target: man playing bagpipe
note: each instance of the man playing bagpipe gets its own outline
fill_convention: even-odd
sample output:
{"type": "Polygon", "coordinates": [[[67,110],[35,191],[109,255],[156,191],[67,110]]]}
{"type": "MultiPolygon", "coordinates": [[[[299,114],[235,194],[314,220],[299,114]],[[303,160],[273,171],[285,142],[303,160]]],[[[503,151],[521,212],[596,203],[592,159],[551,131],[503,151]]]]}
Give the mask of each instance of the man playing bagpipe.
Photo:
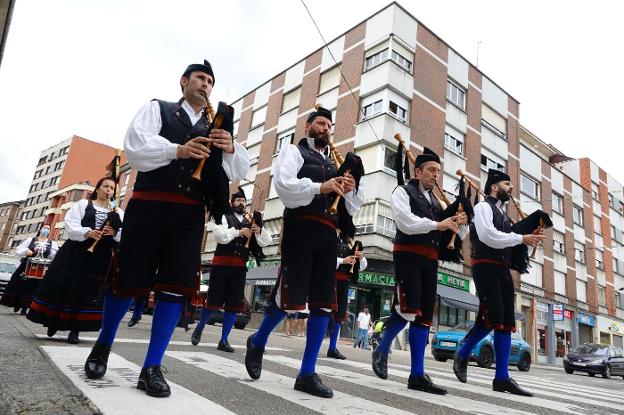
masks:
{"type": "Polygon", "coordinates": [[[246,214],[245,207],[247,198],[243,190],[240,186],[237,192],[231,195],[231,212],[227,212],[223,217],[221,224],[216,226],[213,232],[217,245],[211,266],[209,287],[206,302],[201,312],[201,318],[192,334],[191,341],[193,345],[198,345],[201,340],[202,332],[208,319],[215,310],[224,310],[222,329],[222,335],[217,347],[218,350],[233,353],[233,349],[228,342],[228,336],[235,322],[237,313],[244,311],[244,292],[249,254],[253,255],[258,263],[264,258],[261,248],[268,246],[272,240],[270,233],[262,225],[261,213],[256,210],[251,218],[246,214]]]}
{"type": "Polygon", "coordinates": [[[109,291],[105,294],[102,330],[85,364],[85,373],[89,379],[102,378],[106,372],[108,357],[120,322],[131,304],[133,297],[149,295],[150,287],[156,294],[156,305],[154,310],[150,341],[137,386],[151,396],[166,397],[171,393],[160,367],[162,359],[186,302],[196,294],[199,288],[201,253],[206,211],[219,223],[228,206],[229,180],[239,180],[245,177],[249,168],[249,157],[246,148],[232,140],[233,109],[221,102],[215,116],[208,100],[215,80],[211,65],[205,60],[204,64],[190,64],[182,75],[179,82],[183,96],[178,102],[153,100],[142,107],[129,126],[124,143],[125,153],[132,167],[138,171],[133,195],[127,206],[118,257],[111,270],[109,291]]]}
{"type": "Polygon", "coordinates": [[[305,136],[297,145],[291,144],[280,150],[273,176],[276,192],[285,206],[282,239],[282,261],[277,283],[273,292],[272,301],[257,332],[248,337],[245,364],[251,379],[260,379],[263,354],[270,334],[289,312],[304,310],[308,302],[310,313],[307,325],[307,339],[301,366],[294,388],[313,395],[329,398],[333,396],[333,391],[322,383],[315,371],[316,362],[332,311],[337,309],[336,300],[336,255],[337,249],[336,226],[352,236],[355,231],[351,216],[360,208],[364,200],[363,182],[361,178],[364,172],[361,160],[352,153],[347,154],[345,161],[338,170],[328,154],[332,115],[329,110],[319,107],[308,116],[305,126],[305,136]],[[333,203],[339,195],[336,214],[330,213],[333,203]]]}
{"type": "Polygon", "coordinates": [[[470,226],[470,237],[472,249],[472,263],[473,277],[480,302],[479,310],[475,323],[466,336],[463,345],[455,354],[453,368],[458,380],[466,384],[467,379],[467,367],[470,354],[475,345],[493,330],[496,367],[492,390],[526,396],[533,396],[530,392],[523,389],[509,376],[508,365],[511,343],[511,332],[515,331],[515,291],[510,269],[515,269],[525,273],[528,262],[527,246],[535,246],[544,240],[543,227],[553,226],[551,220],[544,212],[538,210],[523,220],[513,225],[504,208],[505,203],[512,198],[513,187],[507,174],[490,168],[484,190],[486,199],[474,206],[474,219],[470,226]]]}
{"type": "MultiPolygon", "coordinates": [[[[446,390],[434,384],[424,370],[424,356],[437,295],[437,272],[441,246],[440,240],[444,231],[466,236],[468,232],[466,212],[457,213],[457,207],[461,201],[468,207],[467,199],[458,197],[458,201],[444,212],[433,191],[441,172],[440,158],[428,148],[424,148],[424,152],[415,159],[415,178],[403,185],[403,165],[397,167],[399,185],[392,194],[392,210],[397,229],[393,248],[396,282],[393,306],[383,337],[377,349],[372,356],[372,367],[377,376],[383,379],[387,379],[387,362],[389,350],[394,339],[409,321],[409,338],[411,357],[411,369],[407,388],[437,394],[446,394],[446,390]]],[[[397,164],[402,164],[401,143],[397,156],[397,164]]]]}
{"type": "Polygon", "coordinates": [[[347,359],[337,348],[337,341],[339,337],[342,323],[347,320],[348,292],[348,284],[350,279],[353,283],[357,283],[359,271],[366,269],[367,265],[367,261],[363,254],[363,244],[359,241],[355,241],[351,247],[348,237],[338,228],[336,230],[338,241],[338,246],[336,266],[336,289],[337,309],[332,314],[332,318],[330,321],[330,340],[327,353],[327,357],[341,360],[347,359]]]}

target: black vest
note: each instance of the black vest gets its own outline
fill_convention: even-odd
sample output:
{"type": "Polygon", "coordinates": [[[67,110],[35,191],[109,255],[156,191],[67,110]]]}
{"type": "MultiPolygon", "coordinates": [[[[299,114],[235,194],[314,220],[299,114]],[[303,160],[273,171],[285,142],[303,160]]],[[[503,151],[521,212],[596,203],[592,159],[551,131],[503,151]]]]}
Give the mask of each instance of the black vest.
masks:
{"type": "MultiPolygon", "coordinates": [[[[43,251],[42,255],[45,259],[46,258],[48,257],[51,251],[52,245],[52,241],[48,238],[45,244],[45,248],[43,251]]],[[[30,251],[35,252],[35,248],[38,237],[36,236],[32,238],[28,248],[30,251]]],[[[37,254],[35,254],[35,256],[40,256],[37,254]]]]}
{"type": "MultiPolygon", "coordinates": [[[[347,257],[351,255],[351,249],[348,244],[346,240],[339,236],[338,241],[337,258],[343,258],[347,257]]],[[[351,265],[347,264],[342,264],[338,267],[337,272],[350,273],[351,269],[351,265]]]]}
{"type": "Polygon", "coordinates": [[[96,210],[91,199],[88,199],[86,208],[85,209],[85,213],[81,221],[81,227],[87,227],[92,229],[96,229],[96,210]]]}
{"type": "MultiPolygon", "coordinates": [[[[472,251],[471,254],[473,259],[489,259],[509,264],[511,253],[511,248],[497,249],[492,248],[480,241],[473,222],[470,225],[470,238],[472,251]]],[[[493,214],[493,224],[496,229],[502,232],[511,233],[512,222],[506,213],[501,212],[499,208],[496,205],[498,199],[488,196],[485,200],[492,210],[493,214]]]]}
{"type": "MultiPolygon", "coordinates": [[[[337,171],[333,160],[328,157],[324,157],[316,151],[308,146],[307,138],[303,138],[299,143],[297,147],[302,155],[304,162],[296,177],[301,178],[308,178],[317,183],[322,183],[336,176],[337,171]]],[[[331,215],[326,211],[332,204],[336,195],[334,192],[327,195],[321,193],[316,195],[310,204],[293,209],[285,208],[284,215],[285,218],[294,216],[307,215],[322,215],[336,222],[338,219],[337,215],[331,215]]]]}
{"type": "MultiPolygon", "coordinates": [[[[247,238],[238,236],[227,244],[217,244],[214,256],[221,256],[225,255],[230,256],[239,256],[246,260],[249,258],[250,250],[244,246],[247,242],[247,238]]],[[[242,222],[232,213],[226,213],[225,216],[228,228],[234,228],[239,230],[245,227],[250,227],[250,223],[245,216],[242,222]]]]}
{"type": "MultiPolygon", "coordinates": [[[[438,222],[442,213],[442,208],[437,202],[435,198],[431,197],[431,204],[426,198],[420,190],[418,180],[411,180],[407,185],[398,186],[405,190],[409,197],[411,212],[415,215],[422,218],[427,218],[438,222]]],[[[410,235],[403,233],[397,226],[394,244],[413,244],[432,247],[437,249],[439,248],[440,232],[436,230],[430,232],[426,234],[418,234],[410,235]]]]}
{"type": "MultiPolygon", "coordinates": [[[[174,159],[169,164],[147,172],[138,172],[133,191],[156,191],[173,192],[184,195],[201,202],[205,202],[206,197],[202,189],[203,181],[196,180],[191,177],[198,163],[196,159],[191,158],[187,159],[174,159]]],[[[162,126],[159,135],[176,144],[183,144],[203,131],[205,133],[207,129],[205,116],[202,116],[193,126],[189,117],[181,105],[182,100],[176,103],[157,100],[159,104],[162,126]]],[[[217,152],[213,152],[216,157],[217,152]]]]}

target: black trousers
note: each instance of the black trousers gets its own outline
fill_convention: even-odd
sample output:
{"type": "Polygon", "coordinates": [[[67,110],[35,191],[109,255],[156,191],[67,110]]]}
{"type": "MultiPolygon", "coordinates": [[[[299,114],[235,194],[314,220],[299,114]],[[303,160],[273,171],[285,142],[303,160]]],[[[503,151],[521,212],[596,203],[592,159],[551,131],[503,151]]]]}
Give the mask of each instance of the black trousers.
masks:
{"type": "Polygon", "coordinates": [[[473,264],[473,277],[480,302],[479,312],[477,316],[476,320],[481,322],[487,327],[494,329],[508,331],[515,331],[515,292],[513,280],[509,269],[501,265],[490,263],[473,264]]]}
{"type": "Polygon", "coordinates": [[[347,317],[348,295],[348,280],[336,280],[336,289],[337,309],[335,312],[334,317],[335,321],[340,322],[346,321],[347,317]]]}
{"type": "Polygon", "coordinates": [[[240,312],[244,311],[243,299],[247,268],[238,266],[213,266],[210,275],[209,289],[207,294],[206,309],[215,310],[219,310],[224,309],[225,311],[240,312]]]}
{"type": "MultiPolygon", "coordinates": [[[[399,305],[401,313],[410,314],[415,314],[414,322],[422,325],[429,326],[432,324],[434,310],[437,297],[437,277],[438,261],[427,258],[417,254],[405,252],[395,252],[393,256],[395,269],[396,283],[395,287],[394,306],[399,305]]],[[[396,307],[392,307],[392,312],[396,313],[396,307]]]]}

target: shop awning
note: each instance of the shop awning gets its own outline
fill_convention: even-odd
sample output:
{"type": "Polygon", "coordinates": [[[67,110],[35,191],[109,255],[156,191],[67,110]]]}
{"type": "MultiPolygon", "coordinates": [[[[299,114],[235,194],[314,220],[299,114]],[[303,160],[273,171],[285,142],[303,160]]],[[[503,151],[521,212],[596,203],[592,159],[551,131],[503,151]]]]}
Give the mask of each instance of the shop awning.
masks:
{"type": "Polygon", "coordinates": [[[256,267],[248,270],[246,278],[246,283],[250,285],[274,285],[277,278],[279,266],[275,265],[270,266],[262,267],[256,267]]]}
{"type": "MultiPolygon", "coordinates": [[[[437,292],[440,299],[440,304],[445,306],[457,308],[475,312],[477,312],[479,307],[479,298],[467,291],[457,289],[439,284],[438,283],[437,292]]],[[[515,320],[524,321],[525,317],[523,313],[517,312],[515,314],[515,320]]]]}

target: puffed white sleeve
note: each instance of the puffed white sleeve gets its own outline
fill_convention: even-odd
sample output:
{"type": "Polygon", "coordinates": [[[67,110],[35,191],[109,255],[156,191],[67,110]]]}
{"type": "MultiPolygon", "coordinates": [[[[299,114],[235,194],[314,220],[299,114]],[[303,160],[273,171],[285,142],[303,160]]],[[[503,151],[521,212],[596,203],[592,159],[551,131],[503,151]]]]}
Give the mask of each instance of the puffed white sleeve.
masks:
{"type": "Polygon", "coordinates": [[[34,238],[28,238],[23,241],[17,246],[15,251],[18,256],[23,257],[21,256],[26,256],[28,248],[31,243],[33,239],[34,238]]]}
{"type": "Polygon", "coordinates": [[[121,236],[121,234],[123,230],[123,224],[124,212],[122,209],[118,208],[116,210],[119,215],[122,222],[122,226],[117,232],[113,238],[115,241],[120,242],[121,236]]]}
{"type": "Polygon", "coordinates": [[[292,209],[310,204],[316,195],[320,193],[320,189],[321,183],[317,183],[308,178],[298,178],[297,175],[303,165],[304,161],[297,147],[293,144],[289,144],[280,150],[273,172],[273,178],[275,189],[280,199],[285,206],[292,209]]]}
{"type": "Polygon", "coordinates": [[[398,187],[393,191],[391,201],[393,217],[397,228],[402,232],[409,235],[418,234],[426,234],[436,229],[437,222],[430,219],[417,216],[412,213],[407,192],[402,187],[398,187]]]}
{"type": "Polygon", "coordinates": [[[231,154],[224,152],[223,157],[222,165],[230,181],[238,181],[246,178],[250,168],[250,161],[249,154],[246,148],[238,142],[234,141],[235,152],[231,154]]]}
{"type": "Polygon", "coordinates": [[[57,253],[59,248],[56,242],[55,241],[51,241],[51,247],[50,252],[47,258],[48,259],[52,260],[54,258],[57,253]]]}
{"type": "Polygon", "coordinates": [[[269,245],[272,241],[272,237],[269,231],[264,227],[263,227],[259,235],[256,235],[256,239],[258,244],[261,248],[263,248],[269,245]]]}
{"type": "Polygon", "coordinates": [[[83,241],[88,238],[84,235],[93,229],[81,226],[81,222],[83,217],[88,203],[87,199],[82,199],[73,205],[65,215],[64,221],[65,223],[65,228],[68,239],[79,241],[83,241]]]}
{"type": "Polygon", "coordinates": [[[507,233],[499,231],[494,227],[493,220],[493,213],[490,206],[487,202],[479,202],[474,208],[474,216],[473,221],[479,240],[488,246],[494,249],[502,249],[515,246],[522,243],[522,235],[514,233],[507,233]]]}

